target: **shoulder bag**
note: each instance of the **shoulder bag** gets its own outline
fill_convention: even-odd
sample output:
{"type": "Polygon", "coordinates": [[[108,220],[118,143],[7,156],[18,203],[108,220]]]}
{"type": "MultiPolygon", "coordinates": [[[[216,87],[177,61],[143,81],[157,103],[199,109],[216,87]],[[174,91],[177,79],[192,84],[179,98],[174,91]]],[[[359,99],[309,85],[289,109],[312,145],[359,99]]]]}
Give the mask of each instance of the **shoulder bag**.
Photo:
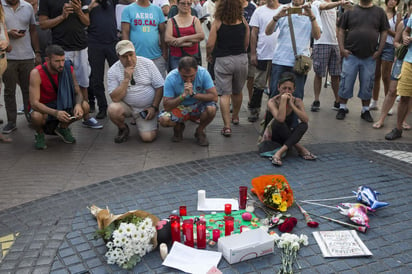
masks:
{"type": "Polygon", "coordinates": [[[292,42],[292,45],[295,57],[295,61],[293,69],[296,73],[305,75],[311,70],[312,64],[312,60],[310,57],[303,55],[297,55],[297,51],[295,38],[291,15],[288,15],[288,21],[290,30],[290,34],[292,42]]]}

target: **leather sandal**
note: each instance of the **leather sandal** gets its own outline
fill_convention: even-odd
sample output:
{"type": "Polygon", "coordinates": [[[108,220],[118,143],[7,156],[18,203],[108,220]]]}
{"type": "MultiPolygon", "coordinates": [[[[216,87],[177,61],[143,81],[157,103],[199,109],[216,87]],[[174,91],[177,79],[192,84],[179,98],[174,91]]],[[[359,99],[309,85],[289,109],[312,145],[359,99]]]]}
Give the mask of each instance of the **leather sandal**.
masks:
{"type": "Polygon", "coordinates": [[[221,129],[221,134],[226,137],[230,137],[232,135],[232,131],[231,128],[223,127],[222,131],[221,129]]]}

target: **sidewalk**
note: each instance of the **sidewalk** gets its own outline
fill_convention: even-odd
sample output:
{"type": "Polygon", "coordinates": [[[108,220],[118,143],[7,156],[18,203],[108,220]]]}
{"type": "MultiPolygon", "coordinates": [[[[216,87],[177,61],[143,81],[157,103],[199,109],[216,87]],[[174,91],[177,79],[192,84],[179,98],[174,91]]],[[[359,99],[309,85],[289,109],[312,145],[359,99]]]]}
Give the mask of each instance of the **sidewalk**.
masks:
{"type": "MultiPolygon", "coordinates": [[[[280,173],[286,175],[294,190],[296,199],[325,198],[350,195],[359,185],[369,185],[382,192],[381,200],[390,202],[390,206],[371,216],[371,230],[360,237],[375,256],[368,258],[324,260],[301,215],[294,206],[289,212],[300,221],[294,233],[306,233],[310,238],[310,246],[301,250],[299,260],[303,273],[325,272],[358,273],[405,273],[410,272],[412,260],[411,252],[412,240],[408,235],[412,221],[408,206],[412,199],[412,191],[407,186],[411,183],[412,143],[412,132],[405,132],[402,138],[393,142],[386,142],[383,136],[395,126],[396,114],[388,118],[383,129],[375,130],[359,117],[361,108],[357,98],[349,101],[350,112],[344,121],[335,120],[336,111],[329,109],[333,104],[330,88],[322,91],[320,113],[309,112],[313,99],[312,86],[313,76],[309,74],[304,102],[310,119],[309,130],[301,142],[320,158],[315,162],[302,161],[294,152],[285,159],[283,168],[276,168],[255,153],[259,124],[247,122],[247,99],[245,95],[240,117],[240,126],[234,126],[231,139],[219,135],[223,124],[219,113],[207,130],[210,146],[206,148],[196,146],[193,135],[196,124],[189,123],[184,133],[184,142],[171,143],[172,129],[159,128],[159,137],[154,143],[145,144],[137,140],[137,131],[132,129],[130,139],[125,144],[115,144],[112,139],[118,130],[107,119],[103,130],[84,129],[78,121],[71,129],[78,142],[74,145],[63,144],[58,137],[47,137],[48,150],[38,152],[34,148],[34,132],[26,126],[23,115],[18,117],[17,130],[10,135],[15,140],[11,145],[0,144],[0,152],[3,157],[0,161],[0,241],[2,251],[8,250],[8,255],[0,259],[0,273],[65,273],[106,273],[118,271],[104,263],[104,244],[91,239],[97,224],[85,207],[94,204],[104,208],[107,204],[116,214],[133,209],[147,210],[162,218],[182,204],[187,204],[189,212],[195,214],[197,189],[205,189],[212,197],[235,197],[238,185],[250,185],[250,179],[262,174],[280,173]],[[2,241],[3,236],[15,235],[19,233],[11,249],[5,248],[10,241],[2,241]]],[[[231,266],[222,259],[219,268],[225,272],[238,273],[276,273],[280,262],[279,253],[231,266]]],[[[153,252],[135,269],[140,272],[170,273],[171,269],[162,267],[158,252],[153,252]]],[[[322,230],[346,228],[319,219],[322,230]]],[[[333,211],[321,209],[320,213],[339,218],[333,211]]],[[[5,118],[5,109],[0,108],[0,117],[5,118]]],[[[308,206],[307,211],[320,209],[308,206]]],[[[371,114],[377,119],[379,111],[371,114]]],[[[5,104],[1,95],[0,103],[5,104]]]]}

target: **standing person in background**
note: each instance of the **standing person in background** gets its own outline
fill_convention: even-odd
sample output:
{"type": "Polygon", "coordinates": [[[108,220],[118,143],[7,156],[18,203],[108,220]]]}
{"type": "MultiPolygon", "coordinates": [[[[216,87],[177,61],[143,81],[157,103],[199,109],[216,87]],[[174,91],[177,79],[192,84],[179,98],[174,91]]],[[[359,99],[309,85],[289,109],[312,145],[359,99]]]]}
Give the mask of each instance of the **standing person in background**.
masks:
{"type": "MultiPolygon", "coordinates": [[[[372,127],[375,129],[379,129],[383,127],[385,119],[389,112],[392,108],[395,102],[397,95],[397,87],[400,76],[403,60],[403,59],[396,58],[391,73],[391,79],[388,92],[385,97],[382,107],[379,119],[378,121],[374,123],[372,127]]],[[[407,6],[407,14],[403,20],[398,24],[394,40],[394,44],[395,48],[399,48],[403,43],[402,37],[403,31],[407,24],[409,18],[412,11],[412,0],[406,0],[405,2],[407,6]]],[[[402,130],[408,130],[412,128],[405,120],[402,125],[402,130]]],[[[410,103],[409,109],[411,109],[411,105],[410,103]]]]}
{"type": "MultiPolygon", "coordinates": [[[[9,36],[8,38],[7,28],[5,24],[5,20],[4,11],[2,5],[0,5],[0,76],[1,78],[7,66],[7,61],[5,51],[9,44],[9,36]]],[[[12,141],[11,139],[5,136],[3,136],[0,132],[0,142],[2,142],[7,143],[12,141]]],[[[0,117],[0,123],[3,123],[3,121],[0,117]]]]}
{"type": "Polygon", "coordinates": [[[369,110],[369,105],[372,94],[373,84],[375,73],[376,60],[382,53],[385,43],[389,26],[386,14],[380,7],[375,6],[371,0],[360,0],[359,4],[354,6],[353,10],[346,10],[339,21],[338,28],[338,41],[342,58],[343,56],[342,71],[338,95],[339,95],[340,107],[335,119],[343,120],[348,112],[346,102],[353,96],[354,90],[354,86],[356,79],[359,73],[359,89],[358,96],[362,103],[361,118],[367,122],[373,123],[373,119],[369,110]]]}
{"type": "Polygon", "coordinates": [[[122,30],[122,40],[131,40],[136,50],[136,55],[147,58],[153,61],[164,79],[166,77],[168,52],[164,38],[166,26],[165,25],[165,18],[161,9],[157,6],[151,4],[149,0],[137,0],[137,1],[125,7],[122,14],[121,26],[122,30]]]}
{"type": "Polygon", "coordinates": [[[369,107],[370,110],[378,110],[378,103],[380,87],[381,78],[383,83],[385,97],[389,90],[391,70],[393,64],[395,51],[394,44],[394,39],[396,32],[396,26],[400,23],[401,19],[401,14],[397,13],[396,9],[398,5],[400,0],[385,0],[386,7],[385,12],[387,16],[389,25],[390,26],[382,53],[376,60],[375,77],[373,89],[372,98],[369,107]]]}
{"type": "MultiPolygon", "coordinates": [[[[90,69],[88,60],[87,41],[87,35],[85,29],[90,23],[88,11],[88,0],[71,0],[67,2],[64,0],[41,0],[39,7],[39,21],[41,29],[51,29],[52,35],[52,43],[59,45],[64,49],[66,60],[71,60],[81,92],[83,100],[88,100],[88,93],[90,69]]],[[[95,129],[100,129],[104,127],[94,118],[89,115],[90,108],[87,108],[84,117],[83,126],[95,129]]]]}
{"type": "MultiPolygon", "coordinates": [[[[209,15],[203,23],[203,28],[205,35],[205,42],[207,43],[209,37],[210,29],[211,31],[211,26],[215,18],[214,14],[216,5],[215,2],[217,0],[208,0],[203,4],[202,11],[202,16],[209,14],[209,15]]],[[[207,60],[207,69],[213,80],[215,79],[214,74],[214,58],[210,59],[212,60],[207,60]]]]}
{"type": "Polygon", "coordinates": [[[178,14],[168,20],[166,28],[165,41],[170,46],[169,63],[169,68],[172,70],[178,67],[179,60],[184,56],[188,55],[193,56],[201,63],[199,42],[204,39],[204,34],[199,19],[196,17],[190,14],[190,8],[191,0],[178,0],[178,14]]]}
{"type": "Polygon", "coordinates": [[[337,2],[333,2],[330,0],[317,0],[311,4],[319,9],[322,23],[323,29],[320,39],[314,41],[312,54],[313,60],[313,66],[315,74],[313,87],[314,91],[314,101],[311,106],[311,111],[314,112],[319,111],[320,107],[320,94],[322,87],[322,77],[326,77],[328,73],[331,75],[331,84],[335,99],[332,109],[337,110],[339,109],[339,99],[338,97],[339,83],[341,71],[341,60],[336,32],[337,14],[336,7],[350,5],[350,1],[342,0],[337,2]]]}
{"type": "Polygon", "coordinates": [[[94,106],[96,97],[99,109],[95,119],[104,119],[107,115],[107,103],[104,84],[104,78],[105,62],[107,59],[110,68],[118,59],[115,49],[115,45],[118,42],[115,15],[115,6],[113,0],[92,0],[89,7],[90,24],[88,28],[88,54],[91,70],[89,92],[89,102],[90,106],[94,106]]]}
{"type": "Polygon", "coordinates": [[[35,64],[41,64],[41,58],[33,8],[29,3],[19,0],[2,0],[2,3],[5,15],[5,23],[7,27],[10,40],[9,46],[7,50],[7,68],[3,75],[4,88],[4,98],[8,122],[1,132],[4,134],[8,134],[17,129],[16,125],[17,115],[16,92],[16,87],[18,82],[21,89],[23,99],[24,113],[28,122],[30,122],[30,116],[28,111],[29,95],[29,79],[30,73],[35,64]]]}
{"type": "Polygon", "coordinates": [[[247,55],[246,51],[248,47],[250,34],[248,24],[243,16],[242,3],[237,0],[219,0],[215,13],[215,19],[212,26],[207,44],[207,58],[210,63],[215,56],[215,77],[217,90],[220,97],[220,104],[221,112],[224,124],[221,134],[226,137],[230,137],[232,133],[231,126],[231,122],[236,125],[239,124],[239,113],[242,102],[242,91],[247,75],[247,55]],[[233,109],[232,118],[230,118],[230,99],[232,99],[233,109]],[[214,56],[212,58],[212,51],[214,56]]]}
{"type": "Polygon", "coordinates": [[[267,0],[267,4],[263,6],[258,7],[252,16],[250,23],[251,29],[250,47],[251,51],[250,53],[251,57],[250,60],[252,65],[256,67],[253,86],[252,96],[249,95],[249,101],[248,108],[250,113],[248,117],[248,122],[255,122],[259,119],[262,96],[265,88],[267,88],[267,84],[270,72],[271,61],[273,57],[273,53],[277,43],[278,32],[275,32],[268,36],[265,32],[266,27],[273,17],[277,12],[277,10],[280,6],[277,0],[267,0]]]}
{"type": "Polygon", "coordinates": [[[395,128],[385,136],[385,140],[394,140],[402,137],[402,125],[405,119],[410,112],[409,108],[412,96],[412,37],[411,33],[412,25],[412,17],[410,16],[407,23],[405,30],[403,32],[403,44],[408,46],[408,50],[405,56],[403,61],[400,79],[399,78],[397,89],[397,93],[400,97],[400,101],[398,105],[397,116],[397,124],[395,128]]]}

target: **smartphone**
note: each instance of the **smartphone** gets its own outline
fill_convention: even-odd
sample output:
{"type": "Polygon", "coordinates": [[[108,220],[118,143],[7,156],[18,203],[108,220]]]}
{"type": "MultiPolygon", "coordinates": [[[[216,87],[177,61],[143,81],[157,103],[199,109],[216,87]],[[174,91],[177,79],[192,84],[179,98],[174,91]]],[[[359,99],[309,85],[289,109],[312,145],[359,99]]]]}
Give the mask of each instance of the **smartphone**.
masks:
{"type": "Polygon", "coordinates": [[[304,10],[300,7],[290,7],[288,10],[288,14],[302,14],[302,10],[304,10]]]}
{"type": "Polygon", "coordinates": [[[20,30],[19,29],[18,33],[22,34],[26,32],[26,30],[24,29],[20,30]]]}
{"type": "Polygon", "coordinates": [[[143,111],[142,111],[139,113],[142,119],[146,119],[148,112],[147,110],[143,111]]]}
{"type": "Polygon", "coordinates": [[[76,120],[76,117],[74,116],[70,116],[69,119],[72,120],[76,120]]]}

